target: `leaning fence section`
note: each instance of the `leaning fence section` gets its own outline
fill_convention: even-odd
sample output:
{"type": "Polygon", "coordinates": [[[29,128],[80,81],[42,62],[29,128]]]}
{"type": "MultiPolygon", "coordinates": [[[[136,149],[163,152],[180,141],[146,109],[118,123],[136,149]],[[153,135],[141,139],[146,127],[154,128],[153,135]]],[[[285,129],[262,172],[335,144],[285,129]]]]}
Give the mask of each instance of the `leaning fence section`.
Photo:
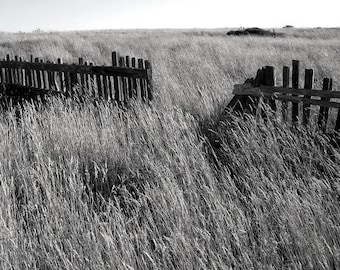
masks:
{"type": "Polygon", "coordinates": [[[9,54],[0,63],[0,84],[7,86],[20,86],[21,91],[26,88],[28,92],[33,90],[41,94],[48,93],[64,94],[68,96],[79,95],[85,95],[97,98],[114,101],[121,103],[127,103],[132,99],[139,99],[143,101],[150,101],[153,99],[152,86],[152,69],[151,64],[148,60],[127,56],[121,56],[116,52],[112,52],[112,66],[97,66],[79,57],[78,64],[67,64],[63,63],[62,59],[58,57],[57,62],[44,61],[31,55],[29,60],[16,56],[12,60],[9,54]]]}
{"type": "Polygon", "coordinates": [[[293,59],[292,67],[284,66],[282,70],[282,85],[276,87],[275,72],[274,67],[268,66],[258,69],[256,77],[248,79],[242,84],[238,84],[234,86],[233,94],[235,95],[228,106],[235,111],[255,114],[264,115],[263,108],[268,106],[272,111],[276,112],[276,116],[282,117],[282,121],[290,122],[294,125],[308,125],[314,123],[325,132],[327,128],[340,131],[340,92],[333,90],[333,80],[330,78],[324,78],[322,82],[322,89],[315,89],[313,85],[314,83],[314,73],[313,69],[305,69],[304,78],[304,84],[303,88],[299,86],[300,78],[300,62],[293,59]],[[331,115],[331,109],[336,112],[331,115]],[[259,106],[264,104],[267,106],[259,106]]]}

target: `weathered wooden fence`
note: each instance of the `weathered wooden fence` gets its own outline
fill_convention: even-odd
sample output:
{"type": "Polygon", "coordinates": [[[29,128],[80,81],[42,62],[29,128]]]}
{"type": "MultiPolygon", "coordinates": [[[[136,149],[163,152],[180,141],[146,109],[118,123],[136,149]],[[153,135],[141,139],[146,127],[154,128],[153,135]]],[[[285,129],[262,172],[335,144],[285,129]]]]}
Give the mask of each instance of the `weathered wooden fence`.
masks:
{"type": "Polygon", "coordinates": [[[112,66],[97,66],[80,58],[78,64],[64,64],[60,57],[56,63],[47,61],[31,56],[29,61],[16,56],[12,60],[9,55],[0,62],[0,76],[1,92],[2,96],[18,95],[25,94],[25,92],[42,95],[47,94],[62,94],[67,96],[80,95],[85,95],[96,98],[114,101],[124,104],[128,103],[132,99],[140,99],[144,101],[150,101],[153,99],[152,86],[152,70],[151,63],[146,60],[128,56],[123,57],[119,56],[117,52],[112,52],[112,66]]]}
{"type": "Polygon", "coordinates": [[[275,86],[275,76],[274,67],[268,66],[262,68],[258,70],[255,78],[247,79],[244,84],[238,84],[234,86],[233,94],[235,95],[227,106],[238,112],[244,112],[263,115],[263,107],[258,104],[265,104],[285,121],[290,122],[294,125],[301,124],[306,125],[311,123],[311,111],[316,116],[315,123],[325,132],[327,125],[330,126],[330,108],[336,108],[336,114],[333,118],[335,124],[331,129],[340,130],[340,104],[338,101],[340,98],[340,92],[332,91],[333,82],[331,78],[324,78],[322,90],[313,89],[314,75],[313,69],[305,69],[304,85],[303,89],[299,87],[299,77],[300,73],[299,66],[299,61],[293,59],[292,66],[292,75],[291,73],[292,83],[290,87],[290,67],[284,65],[282,75],[282,86],[275,86]]]}

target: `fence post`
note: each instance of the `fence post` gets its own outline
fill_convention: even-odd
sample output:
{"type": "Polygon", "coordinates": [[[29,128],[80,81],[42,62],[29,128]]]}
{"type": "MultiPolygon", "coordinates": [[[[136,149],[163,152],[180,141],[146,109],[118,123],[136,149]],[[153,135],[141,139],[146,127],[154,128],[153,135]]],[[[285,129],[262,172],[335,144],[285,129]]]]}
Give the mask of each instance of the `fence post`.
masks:
{"type": "Polygon", "coordinates": [[[26,68],[25,69],[26,85],[26,86],[30,86],[32,85],[31,74],[31,69],[28,67],[26,68]]]}
{"type": "Polygon", "coordinates": [[[70,74],[70,93],[71,95],[75,94],[75,89],[73,89],[77,86],[78,82],[77,73],[72,72],[68,73],[70,74]]]}
{"type": "MultiPolygon", "coordinates": [[[[295,60],[293,60],[292,65],[292,86],[294,89],[298,89],[299,87],[299,61],[295,60]]],[[[299,120],[299,103],[297,102],[293,102],[292,107],[292,124],[298,124],[299,120]]],[[[291,95],[294,96],[298,96],[296,95],[291,95]]]]}
{"type": "MultiPolygon", "coordinates": [[[[86,93],[85,92],[85,86],[86,88],[85,81],[85,77],[86,75],[82,73],[79,73],[80,79],[80,89],[82,94],[86,93]]],[[[84,61],[83,58],[79,58],[78,60],[78,64],[81,66],[84,65],[84,61]]]]}
{"type": "MultiPolygon", "coordinates": [[[[36,74],[36,78],[37,82],[36,87],[40,89],[42,88],[41,75],[41,73],[39,69],[38,68],[35,70],[36,74]]],[[[39,63],[39,59],[37,56],[35,59],[35,63],[39,63]]]]}
{"type": "Polygon", "coordinates": [[[109,77],[104,75],[102,76],[103,82],[103,95],[105,100],[109,100],[109,86],[108,81],[109,77]]]}
{"type": "MultiPolygon", "coordinates": [[[[24,68],[21,68],[20,71],[21,75],[20,75],[21,77],[23,87],[24,86],[26,85],[25,72],[24,68]]],[[[21,57],[19,57],[19,61],[22,62],[23,62],[23,58],[21,57]]]]}
{"type": "Polygon", "coordinates": [[[102,98],[103,96],[102,88],[101,75],[98,74],[94,77],[96,77],[97,89],[97,94],[99,98],[102,98]]]}
{"type": "MultiPolygon", "coordinates": [[[[115,91],[114,98],[119,104],[120,100],[120,87],[119,78],[116,76],[113,77],[114,85],[114,89],[115,91]]],[[[119,56],[117,52],[112,52],[112,66],[114,67],[118,67],[118,60],[119,56]]]]}
{"type": "MultiPolygon", "coordinates": [[[[265,69],[265,74],[264,79],[265,77],[264,85],[267,86],[275,86],[275,76],[274,67],[270,66],[266,66],[265,69]]],[[[269,103],[270,108],[274,111],[276,111],[277,108],[276,107],[275,99],[270,99],[268,103],[269,103]]]]}
{"type": "MultiPolygon", "coordinates": [[[[256,114],[264,119],[266,119],[265,109],[264,106],[267,102],[265,98],[266,97],[261,96],[259,99],[259,104],[258,108],[259,108],[256,114]]],[[[258,80],[259,82],[259,86],[264,85],[265,85],[266,79],[265,67],[262,67],[260,70],[260,76],[258,80]]]]}
{"type": "MultiPolygon", "coordinates": [[[[122,82],[122,91],[124,104],[127,104],[128,100],[127,82],[127,78],[122,76],[121,78],[122,82]]],[[[124,57],[119,57],[119,66],[124,68],[125,66],[126,68],[125,59],[124,57]]]]}
{"type": "MultiPolygon", "coordinates": [[[[145,101],[146,97],[145,84],[145,79],[141,79],[138,81],[140,81],[141,97],[142,101],[145,101]]],[[[138,59],[138,68],[140,69],[144,69],[144,63],[143,59],[138,59]]]]}
{"type": "MultiPolygon", "coordinates": [[[[329,88],[328,86],[329,91],[332,91],[333,89],[333,81],[331,77],[329,80],[329,88]]],[[[329,109],[331,108],[327,107],[325,109],[325,117],[326,121],[328,121],[329,113],[329,109]]],[[[330,101],[330,98],[327,98],[329,99],[325,99],[328,101],[330,101]]]]}
{"type": "MultiPolygon", "coordinates": [[[[317,123],[319,128],[323,131],[327,130],[326,129],[328,117],[329,108],[321,106],[320,107],[319,114],[317,123]]],[[[326,78],[323,79],[323,84],[322,91],[332,90],[332,79],[326,78]]],[[[325,101],[329,101],[331,99],[325,98],[321,98],[321,100],[325,101]]]]}
{"type": "Polygon", "coordinates": [[[152,101],[153,99],[153,92],[152,94],[153,89],[152,74],[152,66],[150,61],[146,60],[145,63],[145,67],[147,71],[147,97],[149,101],[152,101]]]}
{"type": "MultiPolygon", "coordinates": [[[[43,69],[41,70],[42,76],[42,85],[43,83],[42,88],[50,89],[49,88],[49,84],[47,75],[47,71],[43,69]]],[[[41,58],[40,63],[43,63],[43,61],[41,58]]]]}
{"type": "MultiPolygon", "coordinates": [[[[87,73],[84,74],[85,80],[85,86],[87,91],[86,95],[89,96],[90,96],[92,92],[91,93],[92,89],[91,91],[92,87],[91,78],[89,74],[87,73]]],[[[87,62],[86,60],[84,63],[85,66],[88,66],[89,64],[88,60],[87,62]]]]}
{"type": "MultiPolygon", "coordinates": [[[[33,87],[35,86],[35,74],[33,69],[30,69],[30,76],[29,74],[30,78],[30,84],[31,82],[30,86],[33,87]]],[[[32,63],[34,62],[34,58],[33,55],[30,55],[30,62],[32,63]]]]}
{"type": "MultiPolygon", "coordinates": [[[[135,78],[134,77],[132,81],[133,91],[133,97],[137,99],[138,99],[137,84],[137,79],[135,78]]],[[[131,63],[132,61],[131,65],[132,63],[132,68],[135,69],[136,67],[136,59],[137,58],[133,57],[131,63]]]]}
{"type": "MultiPolygon", "coordinates": [[[[129,98],[130,100],[133,96],[133,91],[132,87],[133,83],[132,78],[127,78],[127,89],[129,98]]],[[[130,56],[126,56],[125,59],[126,63],[126,67],[131,68],[131,65],[130,56]]]]}
{"type": "MultiPolygon", "coordinates": [[[[52,74],[52,71],[47,71],[48,88],[51,89],[53,89],[53,86],[54,78],[52,74]]],[[[47,63],[52,63],[49,61],[47,61],[47,63]]]]}
{"type": "MultiPolygon", "coordinates": [[[[60,85],[60,91],[63,92],[64,92],[64,79],[63,72],[59,71],[61,72],[58,72],[59,79],[60,85]]],[[[57,61],[58,65],[64,64],[63,63],[63,62],[62,58],[58,58],[57,61]]]]}
{"type": "MultiPolygon", "coordinates": [[[[312,89],[313,85],[313,69],[305,69],[305,78],[304,89],[312,89]]],[[[307,104],[303,103],[303,125],[307,125],[309,120],[310,114],[310,104],[307,104]]],[[[312,97],[308,95],[305,95],[305,99],[306,98],[310,99],[312,97]]]]}
{"type": "Polygon", "coordinates": [[[3,70],[0,64],[0,81],[1,83],[5,83],[4,78],[3,70]]]}
{"type": "MultiPolygon", "coordinates": [[[[14,71],[14,80],[16,84],[21,84],[20,77],[20,70],[19,68],[15,68],[14,71]]],[[[18,57],[16,54],[14,58],[15,62],[18,62],[18,57]]]]}
{"type": "Polygon", "coordinates": [[[110,92],[109,94],[110,90],[109,85],[111,85],[107,82],[111,79],[109,78],[111,77],[104,75],[102,77],[103,82],[102,86],[103,90],[102,88],[103,92],[102,90],[104,100],[109,100],[110,92]]]}
{"type": "MultiPolygon", "coordinates": [[[[288,66],[284,66],[283,69],[283,87],[285,88],[289,88],[289,82],[290,68],[288,66]]],[[[288,112],[288,102],[286,101],[282,101],[282,117],[284,122],[287,122],[288,112]]]]}
{"type": "MultiPolygon", "coordinates": [[[[12,70],[10,68],[6,68],[7,78],[7,83],[11,83],[9,84],[13,83],[12,74],[12,70]]],[[[6,55],[6,61],[8,61],[9,63],[10,59],[10,55],[6,55]]]]}
{"type": "MultiPolygon", "coordinates": [[[[95,87],[96,89],[95,82],[95,75],[91,73],[89,77],[90,77],[91,93],[92,97],[96,97],[96,93],[95,89],[96,91],[95,87]]],[[[89,66],[93,66],[94,65],[92,61],[91,63],[90,61],[89,66]]]]}
{"type": "MultiPolygon", "coordinates": [[[[34,87],[36,86],[35,74],[34,69],[30,69],[30,77],[31,81],[30,79],[31,85],[29,86],[34,87]]],[[[33,63],[34,61],[34,56],[32,55],[30,55],[30,62],[33,63]]]]}
{"type": "Polygon", "coordinates": [[[337,116],[335,126],[335,130],[338,131],[340,130],[340,107],[337,111],[337,116]]]}

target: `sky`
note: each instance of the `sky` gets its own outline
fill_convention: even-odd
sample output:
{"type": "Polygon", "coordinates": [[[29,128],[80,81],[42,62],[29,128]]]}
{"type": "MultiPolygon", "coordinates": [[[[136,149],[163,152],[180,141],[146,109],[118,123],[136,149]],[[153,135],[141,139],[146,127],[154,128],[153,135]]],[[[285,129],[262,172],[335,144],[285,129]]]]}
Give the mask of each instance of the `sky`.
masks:
{"type": "Polygon", "coordinates": [[[286,25],[292,25],[296,27],[340,27],[340,0],[324,0],[320,1],[306,0],[220,0],[117,0],[0,0],[0,31],[16,32],[20,31],[26,32],[38,29],[46,31],[89,30],[110,29],[171,28],[225,28],[254,27],[273,28],[282,27],[286,25]]]}

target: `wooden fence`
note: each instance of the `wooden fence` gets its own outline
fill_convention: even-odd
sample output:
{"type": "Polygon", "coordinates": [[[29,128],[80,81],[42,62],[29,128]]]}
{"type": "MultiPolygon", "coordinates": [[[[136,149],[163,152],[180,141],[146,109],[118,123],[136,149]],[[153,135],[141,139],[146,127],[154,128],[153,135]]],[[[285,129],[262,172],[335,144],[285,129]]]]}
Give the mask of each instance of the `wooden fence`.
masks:
{"type": "Polygon", "coordinates": [[[306,125],[311,124],[311,112],[314,112],[314,121],[321,130],[326,131],[326,126],[330,127],[330,108],[336,108],[336,113],[333,118],[333,125],[330,129],[340,130],[340,103],[338,102],[340,98],[340,92],[332,91],[333,82],[331,78],[324,78],[323,83],[322,90],[313,89],[314,77],[314,73],[313,69],[305,69],[304,84],[303,88],[299,87],[300,64],[298,60],[293,60],[292,65],[292,83],[290,87],[290,67],[284,65],[282,73],[282,86],[275,86],[275,76],[274,67],[268,66],[262,68],[258,70],[255,78],[247,79],[244,84],[238,84],[234,86],[233,94],[235,95],[228,106],[235,111],[251,113],[263,115],[263,107],[258,104],[265,104],[285,121],[290,122],[294,125],[301,124],[306,125]]]}
{"type": "Polygon", "coordinates": [[[67,96],[80,95],[85,95],[96,98],[114,101],[124,104],[128,103],[132,99],[140,99],[144,101],[150,101],[153,99],[152,86],[152,67],[149,61],[128,56],[120,57],[117,52],[112,52],[112,66],[97,66],[80,58],[78,64],[64,64],[60,57],[56,63],[47,61],[31,56],[29,62],[16,56],[12,60],[9,55],[0,62],[0,80],[2,96],[19,95],[29,92],[41,95],[48,94],[62,94],[67,96]]]}

